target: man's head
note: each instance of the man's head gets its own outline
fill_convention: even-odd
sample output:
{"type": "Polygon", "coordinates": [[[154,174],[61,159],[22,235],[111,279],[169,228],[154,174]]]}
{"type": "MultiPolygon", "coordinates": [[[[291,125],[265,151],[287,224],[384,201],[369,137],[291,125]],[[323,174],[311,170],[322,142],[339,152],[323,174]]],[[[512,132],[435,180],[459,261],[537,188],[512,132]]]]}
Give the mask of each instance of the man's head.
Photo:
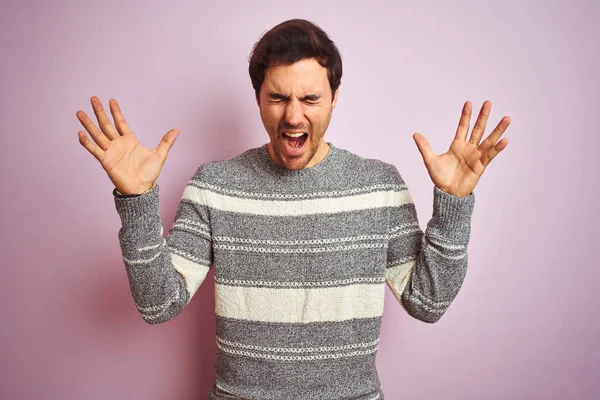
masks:
{"type": "Polygon", "coordinates": [[[270,137],[269,153],[274,161],[283,167],[293,170],[312,167],[326,157],[329,147],[323,138],[336,104],[342,73],[342,64],[339,52],[325,32],[311,22],[303,20],[291,20],[279,24],[263,35],[255,46],[250,59],[249,71],[263,123],[270,137]]]}

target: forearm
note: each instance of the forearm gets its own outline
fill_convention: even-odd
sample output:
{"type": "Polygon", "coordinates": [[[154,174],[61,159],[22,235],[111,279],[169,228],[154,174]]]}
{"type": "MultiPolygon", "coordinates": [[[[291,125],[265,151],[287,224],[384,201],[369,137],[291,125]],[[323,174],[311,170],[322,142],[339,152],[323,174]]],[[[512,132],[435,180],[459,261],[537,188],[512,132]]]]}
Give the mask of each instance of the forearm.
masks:
{"type": "Polygon", "coordinates": [[[144,320],[149,323],[154,324],[167,321],[180,313],[189,300],[189,295],[184,278],[175,268],[172,251],[163,237],[162,221],[158,209],[158,186],[143,195],[122,197],[115,194],[115,203],[122,222],[122,226],[119,232],[119,240],[133,298],[137,308],[144,320]]]}
{"type": "Polygon", "coordinates": [[[402,304],[410,315],[420,320],[432,323],[438,321],[448,308],[457,295],[464,281],[467,268],[467,246],[470,237],[471,217],[474,204],[474,194],[467,197],[456,197],[445,193],[434,187],[434,208],[433,215],[422,238],[420,250],[417,254],[414,267],[402,296],[402,304]]]}

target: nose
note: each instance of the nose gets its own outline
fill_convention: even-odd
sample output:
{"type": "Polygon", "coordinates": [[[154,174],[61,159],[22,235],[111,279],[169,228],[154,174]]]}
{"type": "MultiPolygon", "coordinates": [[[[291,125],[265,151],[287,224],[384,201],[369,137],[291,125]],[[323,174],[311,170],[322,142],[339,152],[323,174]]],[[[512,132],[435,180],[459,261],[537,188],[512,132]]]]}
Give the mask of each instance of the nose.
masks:
{"type": "Polygon", "coordinates": [[[285,119],[288,124],[293,127],[297,126],[301,124],[303,119],[303,113],[301,104],[299,104],[299,101],[294,99],[294,100],[289,101],[286,107],[285,114],[285,119]]]}

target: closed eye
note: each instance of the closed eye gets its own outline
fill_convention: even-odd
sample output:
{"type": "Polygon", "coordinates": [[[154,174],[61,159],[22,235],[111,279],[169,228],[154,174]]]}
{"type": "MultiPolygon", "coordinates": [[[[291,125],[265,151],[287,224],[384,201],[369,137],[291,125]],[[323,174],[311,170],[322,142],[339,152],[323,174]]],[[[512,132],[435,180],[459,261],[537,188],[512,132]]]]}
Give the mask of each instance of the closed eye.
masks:
{"type": "Polygon", "coordinates": [[[289,101],[289,96],[284,95],[279,93],[270,93],[269,92],[268,97],[271,102],[275,102],[277,103],[282,102],[289,101]]]}
{"type": "Polygon", "coordinates": [[[306,95],[308,96],[304,96],[301,100],[304,102],[311,104],[315,104],[319,102],[320,98],[320,96],[318,95],[306,95]]]}

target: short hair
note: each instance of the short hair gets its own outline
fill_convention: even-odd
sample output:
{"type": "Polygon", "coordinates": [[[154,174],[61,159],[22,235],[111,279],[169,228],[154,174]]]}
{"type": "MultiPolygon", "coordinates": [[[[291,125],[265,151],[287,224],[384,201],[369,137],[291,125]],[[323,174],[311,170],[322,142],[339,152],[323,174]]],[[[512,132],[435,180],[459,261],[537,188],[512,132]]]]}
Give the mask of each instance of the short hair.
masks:
{"type": "Polygon", "coordinates": [[[342,62],[340,53],[335,44],[321,28],[312,22],[302,19],[292,19],[279,24],[265,33],[255,45],[249,60],[249,73],[257,100],[259,98],[260,88],[264,80],[266,69],[272,66],[290,65],[303,59],[314,59],[322,66],[327,69],[329,83],[333,95],[341,84],[342,70],[342,62]]]}

